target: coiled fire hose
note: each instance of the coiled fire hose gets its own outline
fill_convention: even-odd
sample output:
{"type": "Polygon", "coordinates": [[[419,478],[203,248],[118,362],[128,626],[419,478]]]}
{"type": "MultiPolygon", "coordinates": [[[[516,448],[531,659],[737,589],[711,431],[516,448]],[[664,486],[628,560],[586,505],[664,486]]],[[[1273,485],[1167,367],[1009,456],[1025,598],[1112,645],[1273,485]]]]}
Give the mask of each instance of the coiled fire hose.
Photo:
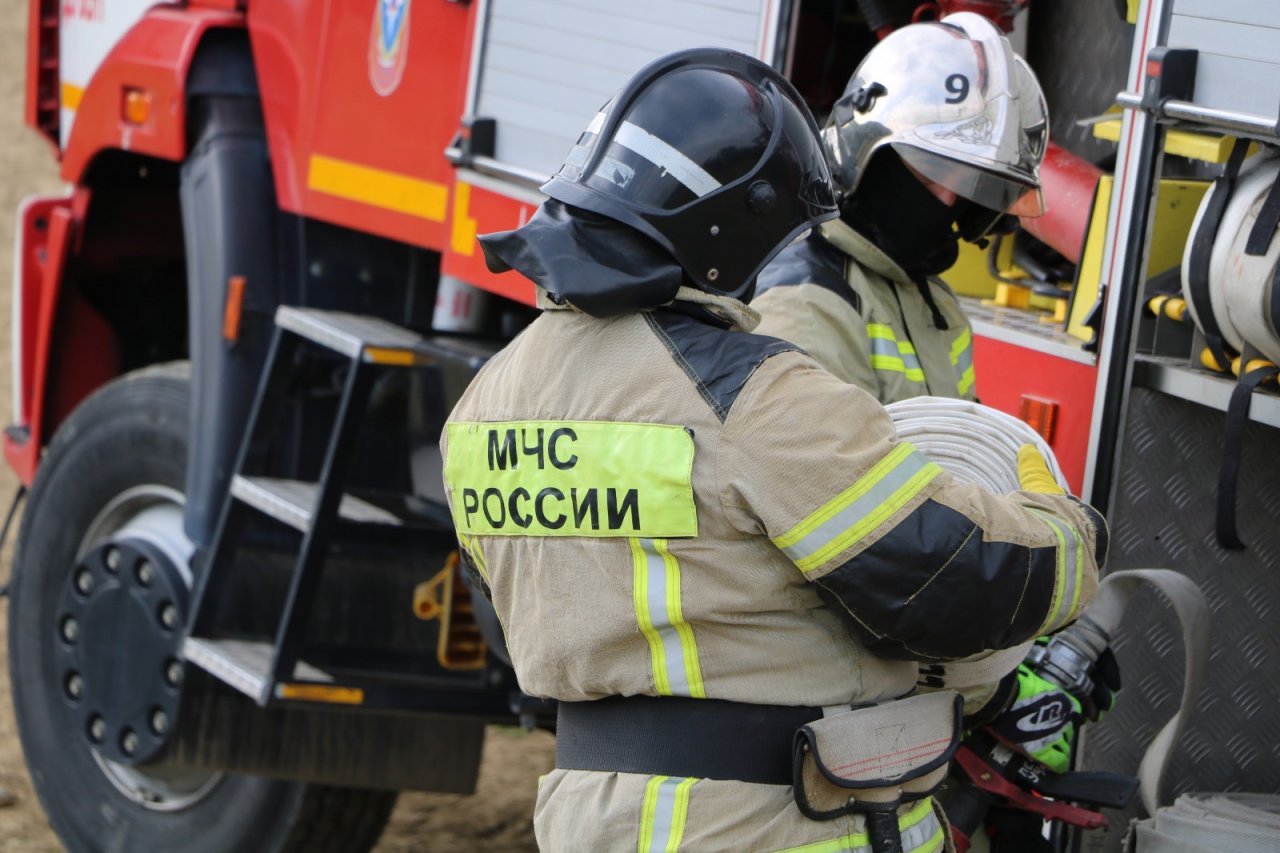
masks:
{"type": "Polygon", "coordinates": [[[1018,418],[976,402],[936,397],[916,397],[886,406],[900,437],[912,444],[927,457],[963,481],[976,484],[990,491],[1001,494],[1018,490],[1017,452],[1022,445],[1030,443],[1037,447],[1057,482],[1066,489],[1065,478],[1050,447],[1033,428],[1018,418]]]}
{"type": "MultiPolygon", "coordinates": [[[[1017,454],[1020,447],[1029,443],[1039,450],[1055,480],[1066,489],[1065,478],[1050,447],[1032,427],[1016,417],[976,402],[948,398],[921,396],[889,404],[886,408],[901,439],[909,442],[931,460],[963,482],[973,483],[999,495],[1021,489],[1017,472],[1017,454]]],[[[1016,669],[1032,646],[1033,640],[1014,648],[983,653],[964,660],[949,662],[945,668],[945,685],[950,689],[963,690],[994,682],[1016,669]]]]}
{"type": "MultiPolygon", "coordinates": [[[[1109,573],[1077,622],[1057,634],[1050,645],[1058,647],[1050,662],[1063,667],[1062,682],[1085,676],[1120,628],[1125,610],[1134,593],[1143,585],[1153,586],[1171,603],[1179,621],[1186,649],[1182,705],[1149,745],[1138,770],[1143,803],[1148,813],[1155,815],[1160,804],[1160,789],[1168,761],[1194,707],[1209,658],[1209,608],[1202,590],[1186,576],[1167,569],[1135,569],[1109,573]]],[[[1017,449],[1030,442],[1040,450],[1058,483],[1067,486],[1051,449],[1033,429],[1019,419],[977,403],[942,398],[919,397],[886,406],[900,436],[959,479],[978,484],[998,494],[1018,490],[1017,449]]],[[[974,685],[995,674],[1010,671],[1024,659],[1026,647],[988,655],[957,672],[956,664],[948,664],[947,687],[959,688],[974,685]]],[[[1266,820],[1274,820],[1276,810],[1273,804],[1266,820]]]]}

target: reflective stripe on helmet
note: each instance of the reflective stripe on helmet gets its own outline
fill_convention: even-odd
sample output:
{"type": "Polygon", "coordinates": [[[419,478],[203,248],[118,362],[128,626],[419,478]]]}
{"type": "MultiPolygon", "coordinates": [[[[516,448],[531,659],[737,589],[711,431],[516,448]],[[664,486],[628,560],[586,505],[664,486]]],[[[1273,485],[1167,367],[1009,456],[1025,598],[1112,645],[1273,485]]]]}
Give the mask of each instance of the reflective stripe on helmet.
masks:
{"type": "Polygon", "coordinates": [[[681,777],[655,776],[649,779],[645,786],[639,836],[637,846],[638,853],[664,853],[678,850],[682,841],[688,812],[690,789],[699,780],[695,778],[681,777]]]}
{"type": "Polygon", "coordinates": [[[805,572],[812,571],[867,536],[915,498],[943,470],[906,442],[899,442],[892,451],[856,482],[773,542],[805,572]]]}
{"type": "Polygon", "coordinates": [[[628,121],[623,121],[616,132],[613,141],[643,158],[673,177],[698,197],[704,196],[720,188],[721,183],[677,149],[640,127],[628,121]]]}
{"type": "Polygon", "coordinates": [[[679,563],[669,550],[665,539],[629,539],[633,560],[633,593],[638,625],[650,648],[655,690],[657,694],[705,698],[705,689],[701,673],[696,642],[692,628],[684,619],[682,611],[681,576],[679,563]]]}
{"type": "Polygon", "coordinates": [[[870,337],[871,363],[874,369],[904,374],[908,380],[924,383],[925,375],[918,360],[914,346],[908,341],[898,341],[890,326],[879,324],[868,324],[867,329],[870,337]]]}

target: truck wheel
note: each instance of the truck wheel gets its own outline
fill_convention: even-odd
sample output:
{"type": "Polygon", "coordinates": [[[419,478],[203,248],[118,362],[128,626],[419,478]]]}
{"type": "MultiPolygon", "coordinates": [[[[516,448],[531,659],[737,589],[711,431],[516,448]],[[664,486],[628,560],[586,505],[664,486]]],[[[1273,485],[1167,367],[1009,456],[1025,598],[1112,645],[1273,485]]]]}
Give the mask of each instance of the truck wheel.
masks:
{"type": "Polygon", "coordinates": [[[188,557],[192,547],[182,528],[190,397],[189,365],[181,363],[144,369],[111,382],[84,402],[58,430],[39,469],[23,519],[14,568],[10,610],[9,657],[18,730],[35,787],[51,824],[70,851],[88,851],[367,851],[377,841],[394,805],[396,793],[313,785],[211,771],[195,772],[167,768],[162,757],[139,768],[109,760],[94,750],[83,703],[102,691],[102,660],[120,660],[120,647],[147,634],[138,617],[103,606],[122,599],[84,594],[85,581],[76,565],[96,541],[122,534],[168,553],[189,586],[188,557]],[[81,584],[80,626],[68,633],[66,609],[75,584],[81,584]],[[84,674],[68,670],[67,634],[86,663],[84,674]]]}

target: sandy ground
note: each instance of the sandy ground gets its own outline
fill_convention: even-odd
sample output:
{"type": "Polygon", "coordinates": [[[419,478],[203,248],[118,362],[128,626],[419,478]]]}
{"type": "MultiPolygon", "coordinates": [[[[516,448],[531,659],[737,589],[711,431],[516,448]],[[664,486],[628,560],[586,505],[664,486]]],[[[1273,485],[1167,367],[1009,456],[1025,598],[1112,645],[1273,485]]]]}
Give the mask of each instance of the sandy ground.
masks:
{"type": "MultiPolygon", "coordinates": [[[[554,757],[553,739],[545,734],[496,729],[489,733],[476,796],[403,794],[377,851],[463,851],[480,847],[508,851],[534,851],[530,819],[537,776],[551,768],[554,757]]],[[[8,412],[10,384],[8,331],[10,320],[9,290],[14,212],[20,199],[30,194],[56,192],[60,189],[55,162],[47,145],[22,123],[27,6],[23,0],[0,0],[0,331],[0,403],[8,412]]],[[[63,849],[48,826],[29,781],[22,758],[9,697],[9,673],[4,639],[7,635],[7,601],[0,604],[0,790],[0,850],[4,853],[57,851],[63,849]]],[[[0,513],[6,508],[17,482],[8,467],[0,464],[0,513]]],[[[0,585],[8,580],[12,543],[0,555],[0,585]]]]}

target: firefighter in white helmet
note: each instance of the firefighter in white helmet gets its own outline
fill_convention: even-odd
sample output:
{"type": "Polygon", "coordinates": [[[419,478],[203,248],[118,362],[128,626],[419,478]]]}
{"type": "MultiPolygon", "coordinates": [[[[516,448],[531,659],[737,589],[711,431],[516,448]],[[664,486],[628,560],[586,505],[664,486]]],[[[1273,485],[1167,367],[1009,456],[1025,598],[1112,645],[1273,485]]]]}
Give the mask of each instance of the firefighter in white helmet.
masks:
{"type": "MultiPolygon", "coordinates": [[[[975,399],[971,326],[950,289],[934,276],[955,263],[959,240],[980,241],[1005,215],[1036,216],[1045,211],[1038,177],[1047,142],[1048,123],[1043,94],[1032,72],[987,17],[962,12],[939,21],[903,27],[876,45],[859,65],[833,109],[821,137],[839,197],[841,218],[823,224],[807,239],[787,247],[762,273],[753,306],[763,317],[757,331],[798,344],[835,375],[889,403],[921,395],[975,399]]],[[[1072,697],[1022,666],[997,682],[971,687],[965,666],[990,671],[988,661],[932,664],[922,668],[922,687],[964,684],[966,724],[995,722],[996,734],[1056,771],[1067,770],[1074,728],[1084,717],[1098,714],[1096,697],[1072,697]],[[1019,720],[1053,703],[1071,706],[1075,713],[1058,715],[1056,727],[1018,728],[1019,720]]]]}
{"type": "Polygon", "coordinates": [[[779,850],[802,845],[931,853],[945,849],[946,826],[932,799],[960,733],[957,695],[913,695],[919,662],[1012,646],[1073,620],[1094,589],[1107,535],[1096,512],[1070,498],[1028,492],[997,496],[958,482],[898,437],[875,398],[833,377],[789,343],[749,333],[758,318],[747,305],[759,270],[785,245],[838,212],[814,122],[791,85],[768,65],[729,50],[701,49],[674,54],[641,70],[589,125],[556,177],[542,188],[550,198],[521,229],[481,238],[491,270],[516,269],[536,282],[543,314],[479,372],[451,415],[442,440],[447,492],[468,572],[495,604],[522,690],[558,700],[557,765],[540,783],[534,821],[543,850],[779,850]]]}
{"type": "Polygon", "coordinates": [[[992,22],[974,13],[959,13],[941,21],[904,26],[876,45],[856,70],[821,134],[840,200],[841,218],[821,226],[809,239],[787,249],[762,273],[754,306],[763,317],[759,331],[795,342],[837,376],[870,392],[884,403],[925,395],[975,399],[971,326],[950,289],[934,276],[955,263],[959,240],[980,241],[1005,214],[1036,216],[1044,211],[1037,173],[1046,149],[1048,126],[1043,95],[1033,74],[992,22]]]}

